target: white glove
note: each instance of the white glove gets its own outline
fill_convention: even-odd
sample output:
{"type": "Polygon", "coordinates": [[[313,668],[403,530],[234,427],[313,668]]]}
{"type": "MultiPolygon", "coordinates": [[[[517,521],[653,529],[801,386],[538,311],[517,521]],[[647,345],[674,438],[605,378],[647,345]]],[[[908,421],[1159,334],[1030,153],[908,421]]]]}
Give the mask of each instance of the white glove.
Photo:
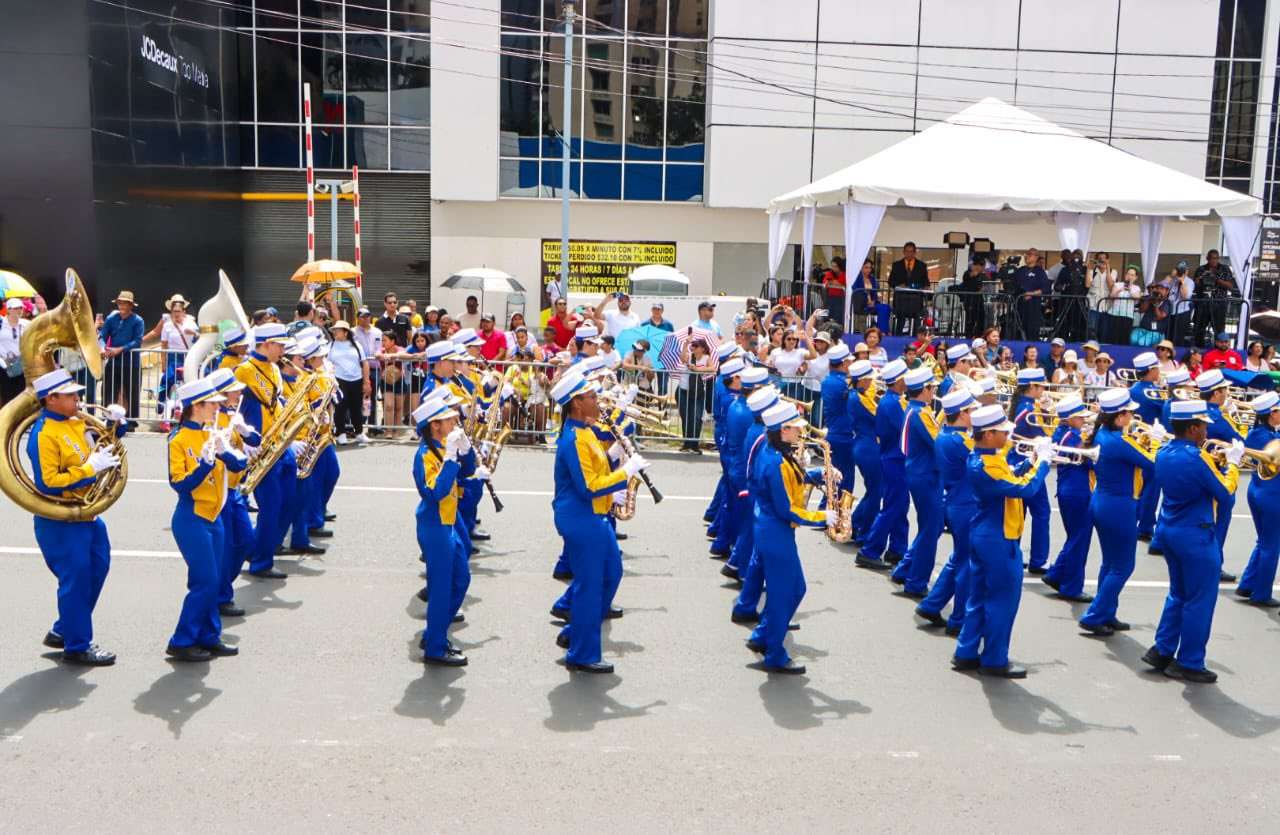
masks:
{"type": "Polygon", "coordinates": [[[456,459],[464,450],[463,444],[466,443],[469,449],[469,441],[461,427],[455,427],[446,438],[446,449],[452,459],[456,459]]]}
{"type": "Polygon", "coordinates": [[[509,382],[503,385],[501,392],[501,398],[506,399],[515,395],[515,389],[509,382]]]}
{"type": "Polygon", "coordinates": [[[443,457],[444,462],[456,462],[458,455],[456,448],[446,440],[443,457]]]}
{"type": "Polygon", "coordinates": [[[1041,464],[1052,464],[1054,456],[1052,450],[1037,447],[1033,450],[1032,459],[1033,468],[1038,469],[1041,464]]]}
{"type": "Polygon", "coordinates": [[[1053,444],[1052,439],[1046,436],[1042,436],[1035,439],[1032,443],[1035,458],[1049,460],[1052,456],[1052,448],[1053,444]]]}
{"type": "Polygon", "coordinates": [[[254,446],[245,445],[243,448],[244,453],[250,458],[256,455],[258,451],[258,447],[254,446]]]}
{"type": "Polygon", "coordinates": [[[91,467],[95,474],[111,469],[119,465],[120,459],[117,455],[107,450],[99,450],[92,453],[88,458],[86,463],[91,467]]]}
{"type": "Polygon", "coordinates": [[[216,459],[215,440],[211,437],[206,440],[201,449],[199,454],[200,460],[207,464],[213,465],[216,459]]]}
{"type": "Polygon", "coordinates": [[[625,505],[626,501],[626,490],[618,490],[611,494],[613,504],[620,506],[625,505]]]}
{"type": "Polygon", "coordinates": [[[609,448],[607,452],[609,459],[614,462],[620,461],[625,453],[621,445],[616,440],[609,448]]]}
{"type": "Polygon", "coordinates": [[[491,471],[486,467],[482,466],[477,466],[475,473],[470,477],[474,480],[479,481],[489,481],[492,475],[491,471]]]}
{"type": "Polygon", "coordinates": [[[238,434],[242,437],[246,437],[252,434],[254,430],[240,413],[234,412],[230,419],[229,426],[238,434]]]}
{"type": "Polygon", "coordinates": [[[465,431],[458,426],[454,431],[459,433],[459,453],[464,454],[470,452],[473,448],[472,441],[465,431]]]}
{"type": "Polygon", "coordinates": [[[295,440],[290,443],[290,449],[295,456],[300,456],[307,450],[308,446],[305,442],[295,440]]]}
{"type": "Polygon", "coordinates": [[[1243,460],[1245,452],[1245,445],[1240,441],[1235,439],[1225,454],[1225,458],[1228,463],[1234,466],[1239,466],[1243,460]]]}
{"type": "Polygon", "coordinates": [[[1169,431],[1157,420],[1151,424],[1150,435],[1155,441],[1162,443],[1170,437],[1169,431]]]}
{"type": "Polygon", "coordinates": [[[629,479],[635,476],[642,471],[649,467],[651,463],[639,455],[634,455],[627,460],[623,465],[623,469],[629,479]]]}
{"type": "Polygon", "coordinates": [[[113,404],[108,406],[106,410],[109,420],[116,423],[120,423],[124,421],[126,417],[126,413],[124,408],[118,404],[113,404]]]}
{"type": "Polygon", "coordinates": [[[831,508],[824,510],[825,521],[826,527],[832,527],[836,525],[839,519],[839,511],[831,508]]]}
{"type": "Polygon", "coordinates": [[[629,405],[634,402],[639,393],[638,385],[634,384],[634,383],[625,388],[622,396],[619,400],[619,404],[624,407],[629,405]]]}

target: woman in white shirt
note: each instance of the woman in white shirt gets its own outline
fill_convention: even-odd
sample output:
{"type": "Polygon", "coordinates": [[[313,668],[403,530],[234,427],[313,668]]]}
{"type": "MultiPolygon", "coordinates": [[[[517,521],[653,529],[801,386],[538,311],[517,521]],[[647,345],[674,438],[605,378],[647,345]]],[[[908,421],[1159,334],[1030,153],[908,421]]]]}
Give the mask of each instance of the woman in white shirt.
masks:
{"type": "Polygon", "coordinates": [[[1063,353],[1060,367],[1054,371],[1051,382],[1059,386],[1085,386],[1085,378],[1079,369],[1078,356],[1074,350],[1068,350],[1063,353]]]}
{"type": "Polygon", "coordinates": [[[349,323],[339,319],[331,328],[332,341],[328,358],[333,367],[341,396],[336,405],[332,426],[337,433],[336,441],[340,446],[351,442],[347,427],[352,427],[356,441],[362,445],[368,442],[368,437],[364,430],[364,399],[373,395],[369,372],[370,360],[359,343],[353,340],[349,323]]]}
{"type": "Polygon", "coordinates": [[[810,358],[806,362],[803,383],[804,401],[811,403],[810,419],[814,426],[823,426],[821,408],[822,404],[821,393],[822,383],[829,373],[829,360],[826,356],[826,352],[831,346],[831,336],[825,331],[816,331],[809,342],[812,347],[810,358]]]}
{"type": "Polygon", "coordinates": [[[198,338],[199,332],[196,322],[186,314],[188,303],[181,295],[174,295],[166,303],[167,314],[143,338],[144,343],[158,335],[164,354],[165,369],[156,392],[158,410],[162,417],[162,431],[168,431],[170,422],[179,405],[176,400],[170,401],[170,394],[182,381],[182,368],[187,352],[198,338]]]}
{"type": "Polygon", "coordinates": [[[800,382],[797,378],[801,377],[805,372],[809,351],[800,346],[800,333],[795,330],[788,330],[783,334],[781,347],[775,348],[769,354],[768,365],[781,379],[783,393],[790,397],[798,397],[800,382]]]}
{"type": "Polygon", "coordinates": [[[1110,355],[1101,351],[1094,359],[1094,367],[1084,373],[1085,385],[1090,389],[1090,393],[1096,395],[1097,391],[1103,388],[1119,387],[1126,385],[1112,369],[1113,361],[1110,355]]]}
{"type": "Polygon", "coordinates": [[[1163,340],[1156,345],[1155,350],[1158,360],[1158,364],[1162,377],[1183,367],[1175,358],[1175,351],[1174,344],[1168,340],[1163,340]]]}
{"type": "Polygon", "coordinates": [[[867,358],[877,370],[883,367],[889,360],[886,349],[881,345],[882,333],[878,327],[869,327],[864,335],[863,341],[867,346],[868,353],[867,358]]]}
{"type": "Polygon", "coordinates": [[[1109,342],[1128,345],[1137,310],[1137,301],[1144,295],[1137,268],[1130,265],[1125,271],[1122,279],[1113,284],[1110,293],[1110,320],[1111,330],[1109,342]]]}
{"type": "Polygon", "coordinates": [[[1109,253],[1101,252],[1096,254],[1093,267],[1086,277],[1087,296],[1089,308],[1088,318],[1090,334],[1101,338],[1101,325],[1102,317],[1109,312],[1109,299],[1112,287],[1116,283],[1117,273],[1110,265],[1109,253]]]}
{"type": "Polygon", "coordinates": [[[0,372],[0,405],[5,403],[21,394],[25,387],[25,378],[20,360],[20,339],[29,322],[21,317],[25,307],[20,299],[15,298],[6,301],[5,316],[0,323],[0,360],[5,366],[0,372]]]}
{"type": "Polygon", "coordinates": [[[1262,343],[1258,341],[1253,341],[1248,344],[1246,357],[1244,359],[1244,370],[1257,373],[1269,372],[1271,370],[1270,365],[1264,356],[1264,347],[1262,343]]]}

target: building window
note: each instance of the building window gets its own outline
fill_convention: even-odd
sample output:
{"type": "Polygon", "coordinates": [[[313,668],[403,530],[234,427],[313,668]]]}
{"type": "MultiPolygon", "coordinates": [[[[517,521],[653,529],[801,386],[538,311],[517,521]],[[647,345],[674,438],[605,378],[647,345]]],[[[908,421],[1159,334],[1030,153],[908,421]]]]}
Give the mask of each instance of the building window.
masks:
{"type": "MultiPolygon", "coordinates": [[[[570,191],[574,198],[586,199],[701,202],[705,159],[707,0],[586,0],[577,5],[583,18],[575,29],[570,152],[570,191]]],[[[559,2],[548,0],[503,0],[501,8],[500,109],[500,193],[508,197],[559,198],[564,147],[564,41],[559,2]]]]}
{"type": "Polygon", "coordinates": [[[1206,160],[1206,180],[1245,193],[1250,192],[1257,127],[1257,112],[1262,83],[1261,50],[1266,7],[1265,0],[1220,0],[1220,15],[1208,137],[1208,152],[1206,160]]]}
{"type": "MultiPolygon", "coordinates": [[[[1264,212],[1271,214],[1280,214],[1280,73],[1278,73],[1272,85],[1272,99],[1269,128],[1268,126],[1269,152],[1265,173],[1264,200],[1264,212]]],[[[1280,66],[1280,44],[1277,44],[1277,61],[1280,66]]]]}

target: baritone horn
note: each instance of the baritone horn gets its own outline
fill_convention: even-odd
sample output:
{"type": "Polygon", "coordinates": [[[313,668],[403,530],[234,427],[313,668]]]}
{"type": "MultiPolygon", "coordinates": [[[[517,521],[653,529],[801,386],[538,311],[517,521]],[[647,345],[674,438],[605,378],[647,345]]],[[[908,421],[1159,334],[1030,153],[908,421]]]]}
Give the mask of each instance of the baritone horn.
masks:
{"type": "Polygon", "coordinates": [[[21,336],[19,346],[27,388],[0,409],[0,439],[5,447],[0,462],[0,490],[19,506],[34,515],[60,521],[87,521],[99,516],[118,500],[125,487],[128,471],[124,447],[115,437],[114,428],[92,411],[82,410],[78,415],[99,438],[94,448],[110,448],[120,456],[120,465],[102,473],[83,496],[50,496],[40,492],[21,462],[22,440],[38,418],[41,407],[31,387],[34,379],[55,369],[53,353],[59,347],[78,349],[90,374],[95,378],[102,377],[102,358],[90,302],[82,281],[72,268],[65,272],[65,296],[57,306],[34,318],[21,336]]]}
{"type": "Polygon", "coordinates": [[[226,273],[219,269],[219,290],[214,296],[202,304],[196,317],[200,336],[188,351],[183,368],[183,380],[188,381],[196,380],[202,375],[204,362],[210,355],[220,338],[220,324],[226,320],[232,321],[248,335],[250,331],[250,324],[236,292],[226,273]]]}

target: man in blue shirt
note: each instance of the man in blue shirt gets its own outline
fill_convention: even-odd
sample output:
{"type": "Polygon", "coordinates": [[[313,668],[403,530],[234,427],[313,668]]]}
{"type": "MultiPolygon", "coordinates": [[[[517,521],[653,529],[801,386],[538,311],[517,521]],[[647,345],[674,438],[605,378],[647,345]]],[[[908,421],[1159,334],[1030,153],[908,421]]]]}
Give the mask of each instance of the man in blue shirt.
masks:
{"type": "MultiPolygon", "coordinates": [[[[131,420],[139,414],[139,398],[141,382],[139,350],[144,332],[144,323],[142,317],[136,313],[136,301],[132,292],[124,289],[113,301],[117,309],[108,316],[100,329],[99,338],[103,346],[103,356],[107,361],[104,377],[103,399],[109,403],[114,402],[126,407],[131,420]]],[[[130,428],[136,428],[136,421],[130,421],[130,428]]]]}
{"type": "Polygon", "coordinates": [[[1019,310],[1023,331],[1023,338],[1029,341],[1039,341],[1043,310],[1043,297],[1050,293],[1052,285],[1047,273],[1040,264],[1038,250],[1032,248],[1027,251],[1024,265],[1015,273],[1015,280],[1021,294],[1019,298],[1019,310]]]}

